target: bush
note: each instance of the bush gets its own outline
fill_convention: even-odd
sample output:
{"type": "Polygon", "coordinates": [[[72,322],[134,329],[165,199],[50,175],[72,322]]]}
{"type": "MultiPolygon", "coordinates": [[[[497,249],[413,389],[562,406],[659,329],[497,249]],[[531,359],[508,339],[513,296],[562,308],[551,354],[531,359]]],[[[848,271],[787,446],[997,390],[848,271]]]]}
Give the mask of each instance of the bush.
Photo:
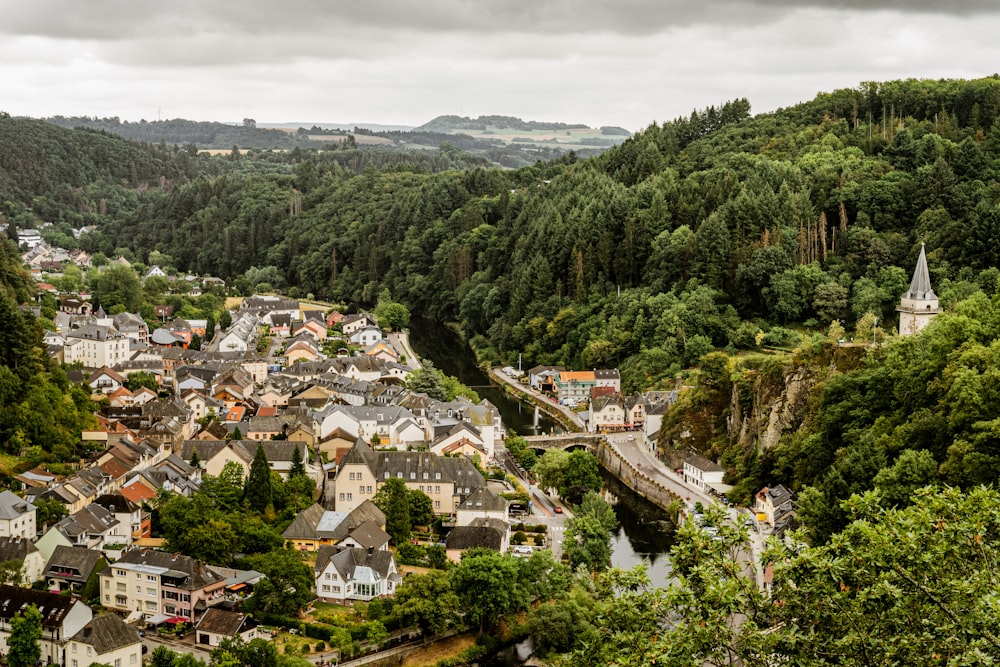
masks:
{"type": "Polygon", "coordinates": [[[315,651],[318,652],[322,652],[326,649],[326,645],[324,641],[320,641],[316,643],[315,647],[315,651]]]}
{"type": "Polygon", "coordinates": [[[515,545],[521,545],[528,539],[524,532],[519,531],[515,532],[511,538],[511,543],[515,545]]]}

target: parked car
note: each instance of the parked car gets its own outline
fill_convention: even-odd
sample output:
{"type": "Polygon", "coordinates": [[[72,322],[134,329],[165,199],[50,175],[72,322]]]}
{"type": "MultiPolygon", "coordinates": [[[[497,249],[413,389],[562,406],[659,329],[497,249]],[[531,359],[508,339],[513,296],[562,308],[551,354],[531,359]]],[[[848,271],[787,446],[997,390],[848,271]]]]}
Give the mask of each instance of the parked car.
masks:
{"type": "Polygon", "coordinates": [[[556,506],[554,509],[555,513],[558,514],[562,514],[563,512],[563,508],[560,506],[556,506]]]}

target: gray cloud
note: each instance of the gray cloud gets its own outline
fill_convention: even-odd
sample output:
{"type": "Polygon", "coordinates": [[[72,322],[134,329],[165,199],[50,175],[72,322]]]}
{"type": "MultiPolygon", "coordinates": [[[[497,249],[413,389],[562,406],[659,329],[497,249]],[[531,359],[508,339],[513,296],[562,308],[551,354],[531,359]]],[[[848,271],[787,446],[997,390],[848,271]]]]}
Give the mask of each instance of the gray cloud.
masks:
{"type": "Polygon", "coordinates": [[[515,33],[540,35],[606,33],[628,35],[648,35],[694,25],[744,25],[768,22],[790,10],[819,9],[826,11],[861,12],[895,11],[905,14],[925,13],[957,16],[994,15],[1000,11],[1000,4],[993,0],[960,0],[951,3],[938,0],[673,0],[492,0],[424,0],[415,3],[396,0],[365,0],[361,2],[329,2],[325,0],[224,0],[177,0],[165,3],[139,3],[123,0],[89,0],[85,3],[62,0],[0,0],[0,33],[102,41],[163,37],[215,38],[227,34],[233,38],[316,35],[335,42],[351,30],[439,34],[453,32],[478,33],[515,33]]]}

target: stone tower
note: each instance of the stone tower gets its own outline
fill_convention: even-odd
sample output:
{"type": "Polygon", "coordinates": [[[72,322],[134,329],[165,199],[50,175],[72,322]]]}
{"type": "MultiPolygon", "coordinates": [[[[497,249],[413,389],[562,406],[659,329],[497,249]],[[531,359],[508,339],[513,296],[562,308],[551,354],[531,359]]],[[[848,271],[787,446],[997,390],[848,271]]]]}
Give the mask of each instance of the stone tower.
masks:
{"type": "Polygon", "coordinates": [[[909,289],[902,295],[900,304],[896,309],[900,313],[899,334],[903,336],[917,334],[925,328],[939,311],[939,303],[938,298],[931,287],[924,247],[921,243],[921,249],[909,289]]]}

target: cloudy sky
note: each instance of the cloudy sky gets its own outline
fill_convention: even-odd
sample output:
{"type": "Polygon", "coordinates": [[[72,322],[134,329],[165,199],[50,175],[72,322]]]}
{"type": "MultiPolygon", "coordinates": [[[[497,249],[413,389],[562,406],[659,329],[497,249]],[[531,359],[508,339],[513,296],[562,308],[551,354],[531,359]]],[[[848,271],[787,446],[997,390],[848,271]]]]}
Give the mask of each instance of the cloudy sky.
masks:
{"type": "Polygon", "coordinates": [[[855,86],[864,81],[904,78],[980,77],[1000,70],[1000,3],[995,0],[537,0],[159,0],[0,0],[0,112],[38,117],[57,115],[118,116],[126,120],[173,118],[235,122],[251,116],[260,122],[360,122],[418,125],[440,114],[507,114],[529,119],[623,126],[632,130],[736,97],[747,97],[756,113],[810,99],[818,92],[855,86]]]}

